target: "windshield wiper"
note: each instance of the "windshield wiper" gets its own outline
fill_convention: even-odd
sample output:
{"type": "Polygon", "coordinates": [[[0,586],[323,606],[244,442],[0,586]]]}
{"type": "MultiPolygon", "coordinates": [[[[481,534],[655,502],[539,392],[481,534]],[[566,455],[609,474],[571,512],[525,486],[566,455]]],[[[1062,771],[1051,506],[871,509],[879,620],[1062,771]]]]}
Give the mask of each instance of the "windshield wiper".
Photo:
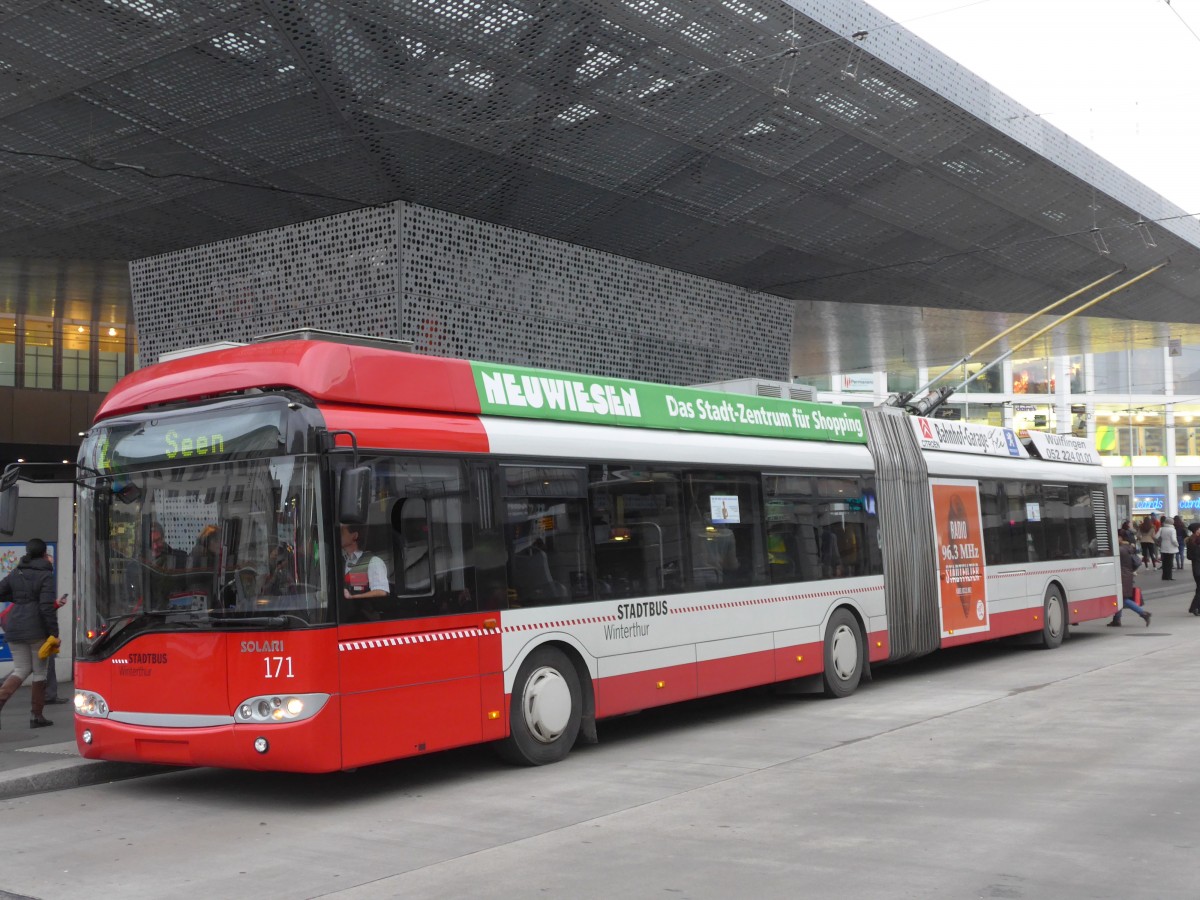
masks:
{"type": "Polygon", "coordinates": [[[298,616],[291,614],[282,614],[274,616],[264,616],[229,618],[222,616],[214,616],[210,621],[224,625],[241,625],[257,627],[278,628],[291,627],[298,624],[302,627],[307,627],[309,622],[298,616]]]}
{"type": "MultiPolygon", "coordinates": [[[[105,628],[90,645],[90,650],[94,651],[111,642],[132,624],[152,618],[164,618],[170,614],[178,615],[181,611],[170,611],[160,610],[156,611],[140,610],[139,611],[119,614],[103,620],[105,628]]],[[[190,624],[199,624],[194,620],[185,620],[190,624]]]]}

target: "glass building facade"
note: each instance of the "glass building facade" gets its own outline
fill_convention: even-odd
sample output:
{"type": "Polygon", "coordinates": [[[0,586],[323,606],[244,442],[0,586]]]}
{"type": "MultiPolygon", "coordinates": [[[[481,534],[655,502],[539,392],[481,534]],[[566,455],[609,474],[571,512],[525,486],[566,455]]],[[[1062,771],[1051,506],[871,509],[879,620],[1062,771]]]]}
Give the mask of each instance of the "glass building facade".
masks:
{"type": "MultiPolygon", "coordinates": [[[[1089,438],[1113,476],[1117,521],[1156,512],[1182,515],[1185,521],[1200,520],[1200,348],[1139,347],[1109,352],[1068,355],[1032,355],[1010,359],[980,374],[980,364],[961,365],[937,384],[957,385],[978,374],[936,413],[941,417],[1014,428],[1019,432],[1038,430],[1089,438]]],[[[943,372],[943,366],[898,373],[898,377],[886,372],[838,374],[820,380],[800,375],[795,380],[820,386],[819,400],[871,406],[898,390],[912,390],[912,382],[922,385],[943,372]]]]}
{"type": "Polygon", "coordinates": [[[72,459],[79,445],[79,433],[87,429],[105,393],[136,366],[136,337],[134,333],[128,264],[122,261],[45,258],[0,258],[0,465],[18,461],[61,463],[63,459],[72,459]]]}

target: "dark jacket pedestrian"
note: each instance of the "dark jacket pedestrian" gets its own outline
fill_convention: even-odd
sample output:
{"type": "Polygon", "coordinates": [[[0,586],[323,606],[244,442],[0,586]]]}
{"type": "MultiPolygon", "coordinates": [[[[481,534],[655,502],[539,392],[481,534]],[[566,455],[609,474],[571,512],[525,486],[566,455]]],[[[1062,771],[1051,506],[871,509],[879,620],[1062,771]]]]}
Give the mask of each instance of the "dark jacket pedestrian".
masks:
{"type": "Polygon", "coordinates": [[[1119,544],[1120,563],[1122,586],[1122,595],[1121,602],[1112,620],[1108,623],[1109,627],[1121,627],[1121,616],[1126,608],[1133,610],[1149,626],[1151,618],[1151,613],[1138,606],[1133,598],[1134,590],[1134,573],[1142,564],[1137,552],[1132,544],[1123,540],[1119,544]]]}
{"type": "Polygon", "coordinates": [[[5,632],[13,654],[14,670],[0,687],[0,710],[31,673],[33,677],[31,727],[42,727],[53,724],[42,716],[45,698],[47,659],[39,656],[39,650],[49,637],[59,638],[59,631],[54,591],[53,565],[45,558],[46,546],[42,539],[34,538],[27,542],[25,555],[14,570],[0,582],[0,601],[11,601],[13,605],[7,615],[5,632]]]}
{"type": "Polygon", "coordinates": [[[1193,576],[1196,586],[1196,590],[1189,607],[1188,612],[1194,615],[1200,615],[1200,523],[1192,523],[1188,527],[1190,533],[1185,545],[1185,551],[1187,558],[1190,562],[1193,576]]]}

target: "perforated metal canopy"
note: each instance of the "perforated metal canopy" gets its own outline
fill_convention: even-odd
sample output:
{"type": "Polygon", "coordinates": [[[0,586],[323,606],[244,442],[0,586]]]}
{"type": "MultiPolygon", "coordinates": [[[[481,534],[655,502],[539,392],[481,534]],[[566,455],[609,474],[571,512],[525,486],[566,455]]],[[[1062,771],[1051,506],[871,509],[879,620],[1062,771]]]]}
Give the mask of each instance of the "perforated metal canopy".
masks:
{"type": "Polygon", "coordinates": [[[1005,312],[1030,311],[1123,265],[1134,274],[1170,257],[1173,264],[1096,311],[1116,320],[1200,323],[1200,226],[1176,208],[857,0],[229,0],[0,0],[0,255],[135,259],[399,198],[802,301],[1005,312]]]}

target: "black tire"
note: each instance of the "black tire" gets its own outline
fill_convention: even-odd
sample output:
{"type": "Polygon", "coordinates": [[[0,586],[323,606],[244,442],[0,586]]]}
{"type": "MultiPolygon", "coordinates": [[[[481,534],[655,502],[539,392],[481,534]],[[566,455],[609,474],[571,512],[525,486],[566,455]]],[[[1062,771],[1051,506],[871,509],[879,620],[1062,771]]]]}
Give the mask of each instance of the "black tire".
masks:
{"type": "Polygon", "coordinates": [[[579,733],[582,714],[582,693],[578,673],[565,654],[557,648],[548,646],[535,649],[521,665],[514,683],[510,709],[510,736],[496,745],[501,757],[514,764],[534,766],[558,762],[567,756],[579,733]]]}
{"type": "Polygon", "coordinates": [[[854,692],[862,677],[865,664],[865,642],[857,620],[851,612],[843,608],[835,611],[829,620],[824,645],[824,667],[823,676],[824,692],[826,696],[836,698],[846,697],[854,692]]]}
{"type": "Polygon", "coordinates": [[[1045,595],[1042,620],[1043,624],[1039,646],[1043,649],[1053,649],[1059,647],[1063,642],[1069,626],[1065,598],[1060,588],[1052,584],[1047,590],[1045,595]]]}

